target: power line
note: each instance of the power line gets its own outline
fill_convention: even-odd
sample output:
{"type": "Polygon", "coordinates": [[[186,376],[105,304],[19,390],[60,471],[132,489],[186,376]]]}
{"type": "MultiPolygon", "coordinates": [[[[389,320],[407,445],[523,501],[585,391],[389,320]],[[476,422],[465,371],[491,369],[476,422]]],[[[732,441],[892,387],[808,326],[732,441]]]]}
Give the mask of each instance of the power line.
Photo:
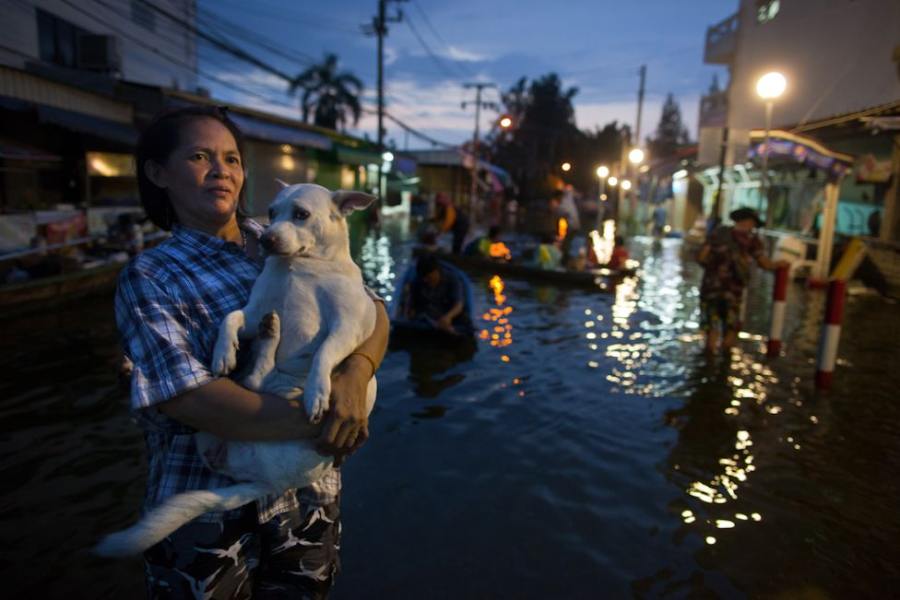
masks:
{"type": "MultiPolygon", "coordinates": [[[[413,4],[419,12],[426,26],[448,51],[452,50],[452,46],[445,40],[434,26],[424,10],[418,0],[413,0],[413,4]]],[[[465,71],[464,76],[469,77],[472,75],[471,71],[462,68],[455,60],[453,63],[461,72],[465,71]]]]}
{"type": "MultiPolygon", "coordinates": [[[[129,40],[149,50],[170,63],[189,69],[198,75],[231,89],[259,98],[268,102],[288,108],[296,108],[292,105],[283,103],[264,95],[206,73],[186,62],[162,52],[156,47],[113,26],[98,16],[83,9],[70,0],[62,0],[62,2],[84,15],[103,25],[112,31],[129,40]]],[[[98,0],[98,2],[105,5],[102,1],[98,0]]]]}
{"type": "MultiPolygon", "coordinates": [[[[289,82],[293,81],[293,77],[290,76],[237,46],[219,39],[202,30],[164,9],[146,0],[136,0],[154,11],[183,26],[189,31],[195,35],[211,43],[215,46],[229,53],[242,60],[260,68],[289,82]]],[[[102,0],[96,0],[100,3],[106,5],[102,0]]]]}
{"type": "Polygon", "coordinates": [[[447,74],[454,78],[458,77],[460,73],[452,73],[445,63],[428,45],[413,24],[411,20],[407,17],[406,22],[416,38],[425,50],[429,57],[447,74]]]}

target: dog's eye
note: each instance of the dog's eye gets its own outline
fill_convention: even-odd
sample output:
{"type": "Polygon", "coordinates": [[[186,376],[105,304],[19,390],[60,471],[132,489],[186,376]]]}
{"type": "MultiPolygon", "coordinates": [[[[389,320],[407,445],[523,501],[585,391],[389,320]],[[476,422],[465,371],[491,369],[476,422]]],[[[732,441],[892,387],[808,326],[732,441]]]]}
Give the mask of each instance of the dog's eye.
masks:
{"type": "Polygon", "coordinates": [[[307,210],[301,208],[297,208],[294,212],[293,217],[294,219],[302,221],[309,218],[310,214],[307,210]]]}

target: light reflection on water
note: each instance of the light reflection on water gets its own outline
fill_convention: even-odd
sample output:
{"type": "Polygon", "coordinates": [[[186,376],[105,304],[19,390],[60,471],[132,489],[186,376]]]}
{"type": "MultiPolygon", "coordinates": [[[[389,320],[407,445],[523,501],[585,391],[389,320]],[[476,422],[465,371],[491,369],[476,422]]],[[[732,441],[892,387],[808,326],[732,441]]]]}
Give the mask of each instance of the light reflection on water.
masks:
{"type": "MultiPolygon", "coordinates": [[[[899,326],[895,307],[864,299],[850,301],[840,355],[845,365],[830,396],[814,395],[809,385],[822,309],[820,298],[793,287],[782,359],[764,359],[766,313],[750,310],[747,332],[732,356],[707,362],[701,351],[696,288],[699,270],[691,260],[681,260],[678,242],[635,239],[630,248],[642,265],[637,279],[626,279],[609,295],[535,285],[514,279],[473,278],[474,303],[483,338],[476,351],[423,344],[390,351],[382,367],[370,442],[345,466],[343,569],[334,598],[383,597],[596,597],[599,588],[605,597],[889,596],[900,572],[898,554],[900,484],[890,469],[900,462],[900,409],[895,401],[900,375],[886,364],[882,337],[899,326]]],[[[73,588],[87,597],[121,597],[141,592],[139,563],[96,561],[81,552],[99,536],[133,520],[142,486],[141,439],[128,421],[112,375],[116,352],[110,306],[97,301],[89,307],[11,323],[0,354],[4,371],[1,451],[6,458],[1,475],[16,493],[4,495],[0,532],[17,550],[4,556],[4,570],[18,574],[7,587],[12,596],[72,597],[73,588]]],[[[361,239],[360,265],[371,288],[386,298],[409,262],[405,236],[390,232],[361,239]]],[[[769,281],[761,277],[750,300],[765,307],[769,281]]]]}

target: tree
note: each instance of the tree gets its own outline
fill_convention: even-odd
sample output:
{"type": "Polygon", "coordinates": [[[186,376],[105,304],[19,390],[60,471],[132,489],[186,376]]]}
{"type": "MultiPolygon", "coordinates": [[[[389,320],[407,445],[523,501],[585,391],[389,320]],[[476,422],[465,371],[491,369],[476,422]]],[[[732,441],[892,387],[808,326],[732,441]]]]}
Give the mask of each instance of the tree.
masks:
{"type": "Polygon", "coordinates": [[[610,165],[619,160],[623,141],[627,133],[627,127],[613,122],[594,132],[577,129],[572,101],[577,93],[577,88],[564,89],[558,75],[551,73],[528,83],[527,78],[521,78],[501,96],[505,112],[513,118],[513,129],[508,132],[493,131],[485,140],[491,154],[490,159],[510,173],[521,193],[521,199],[527,201],[549,197],[554,183],[552,176],[559,177],[585,193],[598,185],[594,169],[600,164],[610,165]],[[575,167],[564,175],[560,169],[562,162],[570,162],[575,167]]]}
{"type": "Polygon", "coordinates": [[[689,143],[691,138],[682,120],[679,104],[674,100],[673,94],[669,93],[662,108],[662,113],[654,137],[647,140],[651,158],[656,159],[662,159],[674,156],[679,146],[689,143]]]}
{"type": "Polygon", "coordinates": [[[363,89],[363,83],[349,71],[338,72],[338,57],[329,52],[322,63],[311,66],[295,77],[289,86],[289,92],[292,96],[299,90],[303,90],[301,101],[302,120],[308,123],[311,112],[314,116],[313,124],[335,130],[340,126],[344,130],[350,115],[354,125],[359,121],[361,110],[359,99],[363,89]]]}

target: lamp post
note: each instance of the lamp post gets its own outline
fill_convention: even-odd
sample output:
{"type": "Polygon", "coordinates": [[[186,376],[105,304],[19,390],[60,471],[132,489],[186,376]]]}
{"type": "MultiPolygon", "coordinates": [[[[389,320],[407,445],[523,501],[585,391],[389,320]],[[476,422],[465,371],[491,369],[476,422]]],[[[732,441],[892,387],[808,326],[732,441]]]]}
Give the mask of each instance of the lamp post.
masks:
{"type": "MultiPolygon", "coordinates": [[[[638,172],[637,168],[645,159],[645,153],[640,147],[634,147],[629,151],[627,156],[629,164],[626,175],[632,175],[636,179],[638,172]]],[[[629,201],[629,209],[630,222],[632,226],[636,226],[636,219],[638,210],[637,205],[637,190],[631,191],[631,184],[628,180],[624,180],[621,187],[627,194],[629,201]],[[627,186],[623,185],[628,181],[627,186]]]]}
{"type": "Polygon", "coordinates": [[[597,214],[597,229],[600,230],[605,210],[602,204],[604,200],[606,179],[609,175],[609,169],[604,164],[596,168],[596,174],[599,179],[597,214]]]}
{"type": "Polygon", "coordinates": [[[786,87],[786,79],[782,74],[774,71],[765,74],[757,81],[756,92],[765,102],[765,134],[764,149],[762,159],[761,188],[761,198],[766,198],[766,224],[768,228],[772,225],[773,211],[768,198],[769,181],[768,176],[768,160],[770,141],[770,133],[774,101],[782,95],[786,87]]]}

